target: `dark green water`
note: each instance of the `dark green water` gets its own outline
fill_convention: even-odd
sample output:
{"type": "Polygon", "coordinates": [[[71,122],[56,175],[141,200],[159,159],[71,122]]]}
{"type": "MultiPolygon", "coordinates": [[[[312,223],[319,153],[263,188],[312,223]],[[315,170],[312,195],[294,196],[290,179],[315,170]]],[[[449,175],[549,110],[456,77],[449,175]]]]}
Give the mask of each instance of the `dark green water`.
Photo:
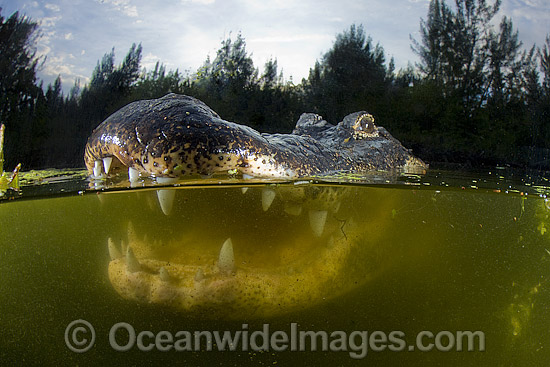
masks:
{"type": "MultiPolygon", "coordinates": [[[[362,255],[346,260],[347,283],[343,292],[307,307],[264,317],[225,317],[184,312],[160,305],[123,299],[114,289],[108,275],[109,256],[107,237],[124,238],[128,221],[132,221],[139,235],[166,241],[193,230],[204,231],[205,242],[222,240],[227,235],[233,238],[237,260],[240,249],[312,237],[306,215],[288,216],[278,196],[266,213],[261,208],[261,184],[252,185],[244,195],[239,184],[177,189],[173,212],[166,217],[158,207],[156,190],[135,189],[114,193],[35,196],[16,200],[0,202],[0,365],[180,365],[229,366],[260,365],[341,366],[365,364],[391,366],[545,366],[550,358],[550,251],[550,209],[544,197],[544,185],[530,182],[510,188],[511,182],[494,174],[473,180],[471,176],[443,173],[389,185],[330,185],[343,198],[340,209],[328,217],[326,227],[317,244],[340,234],[342,221],[353,221],[358,244],[377,256],[362,255]],[[325,331],[329,336],[346,335],[347,350],[312,350],[310,342],[303,351],[283,350],[254,351],[237,347],[235,351],[219,351],[215,342],[210,352],[205,342],[198,351],[141,351],[137,345],[125,352],[116,351],[108,339],[111,328],[120,321],[132,325],[136,332],[185,331],[260,332],[267,323],[271,334],[278,330],[291,336],[293,325],[300,331],[325,331]],[[81,318],[93,325],[96,335],[94,346],[85,353],[76,353],[68,349],[64,335],[68,324],[81,318]],[[476,342],[473,351],[439,350],[449,345],[449,337],[460,331],[483,331],[484,348],[476,342]],[[422,344],[436,343],[435,335],[443,332],[431,351],[419,351],[415,338],[422,331],[430,332],[422,344]],[[363,347],[360,331],[376,334],[363,347]]],[[[305,185],[323,191],[322,183],[305,185]]],[[[283,190],[294,185],[281,185],[273,189],[283,190]]],[[[122,331],[117,340],[125,340],[122,331]]]]}

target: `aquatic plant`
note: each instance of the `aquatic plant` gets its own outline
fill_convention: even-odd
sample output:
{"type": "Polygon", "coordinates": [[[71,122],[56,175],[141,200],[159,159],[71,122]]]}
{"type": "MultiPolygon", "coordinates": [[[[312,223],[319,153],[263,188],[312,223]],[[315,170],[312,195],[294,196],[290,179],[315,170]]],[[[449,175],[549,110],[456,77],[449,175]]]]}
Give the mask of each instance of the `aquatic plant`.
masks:
{"type": "Polygon", "coordinates": [[[21,163],[17,165],[11,174],[4,172],[3,168],[4,160],[3,149],[4,137],[4,133],[5,127],[2,123],[0,126],[0,197],[2,197],[8,189],[19,190],[19,178],[18,174],[21,167],[21,163]]]}

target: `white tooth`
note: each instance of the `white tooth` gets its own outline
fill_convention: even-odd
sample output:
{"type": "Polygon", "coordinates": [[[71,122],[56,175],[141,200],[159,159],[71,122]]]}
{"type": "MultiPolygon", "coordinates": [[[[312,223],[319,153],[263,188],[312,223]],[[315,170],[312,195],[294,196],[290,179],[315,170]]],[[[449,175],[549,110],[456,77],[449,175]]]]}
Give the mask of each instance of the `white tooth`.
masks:
{"type": "Polygon", "coordinates": [[[122,257],[122,254],[118,247],[115,245],[113,240],[111,239],[113,238],[108,238],[108,249],[111,260],[115,260],[122,257]]]}
{"type": "Polygon", "coordinates": [[[172,212],[173,205],[175,198],[176,190],[173,189],[169,190],[164,189],[162,190],[157,190],[157,195],[162,212],[166,215],[168,215],[172,212]]]}
{"type": "Polygon", "coordinates": [[[103,163],[104,171],[107,175],[109,172],[112,161],[112,157],[105,157],[104,159],[103,157],[103,163]]]}
{"type": "Polygon", "coordinates": [[[161,267],[159,270],[159,276],[161,280],[165,282],[169,282],[171,279],[171,277],[168,272],[164,267],[161,267]]]}
{"type": "Polygon", "coordinates": [[[286,202],[288,203],[285,203],[284,211],[288,214],[290,215],[297,216],[301,214],[302,210],[302,206],[298,204],[294,203],[286,202]]]}
{"type": "Polygon", "coordinates": [[[156,179],[157,183],[165,185],[168,185],[176,183],[178,180],[177,178],[171,177],[165,177],[159,176],[161,177],[156,177],[156,179]]]}
{"type": "Polygon", "coordinates": [[[235,270],[235,262],[233,249],[232,242],[229,237],[224,243],[221,248],[219,255],[218,262],[218,268],[222,274],[232,274],[235,270]]]}
{"type": "Polygon", "coordinates": [[[315,236],[319,237],[322,235],[326,221],[327,215],[327,211],[311,210],[309,212],[309,219],[311,228],[315,236]]]}
{"type": "Polygon", "coordinates": [[[126,262],[127,270],[131,273],[133,273],[141,270],[141,266],[138,260],[135,256],[131,248],[132,247],[127,247],[126,258],[126,262]]]}
{"type": "Polygon", "coordinates": [[[139,173],[135,168],[129,167],[128,171],[129,181],[132,183],[137,182],[139,178],[139,173]]]}
{"type": "Polygon", "coordinates": [[[194,280],[198,282],[202,281],[204,278],[205,277],[204,274],[203,270],[200,268],[198,268],[196,273],[194,277],[194,280]]]}
{"type": "Polygon", "coordinates": [[[268,188],[264,188],[262,191],[262,205],[263,211],[267,211],[270,207],[277,193],[273,190],[268,188]]]}
{"type": "Polygon", "coordinates": [[[243,187],[241,188],[242,194],[245,194],[248,190],[250,188],[246,187],[243,187]]]}
{"type": "MultiPolygon", "coordinates": [[[[171,213],[175,197],[176,191],[172,189],[170,190],[166,190],[157,190],[157,196],[162,210],[165,215],[169,215],[171,213]]],[[[177,178],[167,177],[157,177],[156,179],[157,183],[162,184],[173,184],[179,180],[177,178]]]]}
{"type": "Polygon", "coordinates": [[[102,161],[100,160],[95,160],[93,171],[93,176],[97,178],[101,177],[102,175],[102,168],[103,170],[102,161]]]}
{"type": "Polygon", "coordinates": [[[253,177],[252,175],[244,174],[242,174],[242,178],[245,179],[252,179],[253,177]]]}

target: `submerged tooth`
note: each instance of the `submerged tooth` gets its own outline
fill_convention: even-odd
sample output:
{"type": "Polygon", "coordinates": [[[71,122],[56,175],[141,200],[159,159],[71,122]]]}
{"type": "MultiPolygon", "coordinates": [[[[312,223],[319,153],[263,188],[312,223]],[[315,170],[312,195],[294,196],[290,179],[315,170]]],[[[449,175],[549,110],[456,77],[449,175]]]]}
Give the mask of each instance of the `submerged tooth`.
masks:
{"type": "Polygon", "coordinates": [[[141,270],[141,266],[138,260],[135,256],[130,246],[127,248],[126,257],[126,262],[127,270],[132,273],[136,272],[141,270]]]}
{"type": "Polygon", "coordinates": [[[195,274],[194,279],[195,281],[199,282],[203,280],[205,276],[203,271],[200,267],[195,274]]]}
{"type": "Polygon", "coordinates": [[[164,267],[160,267],[159,272],[159,276],[161,280],[165,282],[169,282],[172,279],[168,272],[164,267]]]}
{"type": "Polygon", "coordinates": [[[108,249],[111,260],[115,260],[122,257],[122,254],[120,250],[114,243],[113,239],[109,237],[108,240],[108,249]]]}
{"type": "Polygon", "coordinates": [[[262,191],[262,205],[263,211],[267,211],[270,207],[277,193],[273,190],[268,188],[264,188],[262,191]]]}
{"type": "Polygon", "coordinates": [[[176,192],[174,189],[169,190],[165,189],[161,190],[157,190],[157,195],[159,203],[163,213],[166,215],[170,214],[172,210],[176,192]]]}
{"type": "MultiPolygon", "coordinates": [[[[161,209],[165,215],[169,215],[171,213],[175,197],[176,191],[173,189],[164,189],[160,190],[157,190],[157,195],[161,209]]],[[[167,177],[157,177],[156,179],[158,184],[172,184],[177,182],[177,178],[167,177]]]]}
{"type": "Polygon", "coordinates": [[[297,216],[301,214],[302,210],[302,206],[299,204],[287,202],[288,203],[285,203],[284,211],[288,214],[290,215],[297,216]]]}
{"type": "Polygon", "coordinates": [[[322,211],[318,210],[310,210],[309,213],[309,219],[311,228],[315,236],[319,237],[322,235],[326,221],[327,215],[327,211],[325,210],[322,211]]]}
{"type": "Polygon", "coordinates": [[[133,183],[133,182],[137,182],[139,178],[139,173],[135,168],[129,167],[128,171],[129,181],[133,183]]]}
{"type": "Polygon", "coordinates": [[[96,177],[101,177],[102,175],[102,168],[103,168],[101,160],[95,160],[93,171],[93,176],[96,177]]]}
{"type": "Polygon", "coordinates": [[[103,163],[104,171],[107,175],[109,172],[112,161],[113,158],[111,157],[106,157],[104,158],[103,159],[103,163]]]}
{"type": "Polygon", "coordinates": [[[244,194],[248,191],[248,187],[243,187],[241,188],[242,194],[244,194]]]}
{"type": "Polygon", "coordinates": [[[219,255],[218,262],[218,267],[221,273],[226,274],[232,274],[235,270],[235,262],[233,249],[232,242],[229,237],[224,243],[221,248],[219,255]]]}

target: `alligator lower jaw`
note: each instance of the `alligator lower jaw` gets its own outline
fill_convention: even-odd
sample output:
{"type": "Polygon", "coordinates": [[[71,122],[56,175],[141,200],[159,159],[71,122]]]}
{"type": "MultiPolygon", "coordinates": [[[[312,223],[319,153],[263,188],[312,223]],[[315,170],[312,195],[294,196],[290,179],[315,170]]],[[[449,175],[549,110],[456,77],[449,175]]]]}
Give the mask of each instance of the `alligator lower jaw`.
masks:
{"type": "MultiPolygon", "coordinates": [[[[299,259],[281,265],[260,267],[248,265],[249,261],[238,261],[232,269],[228,269],[221,258],[205,257],[193,264],[179,264],[174,262],[142,258],[137,259],[134,250],[126,250],[127,254],[114,259],[109,263],[109,278],[116,291],[124,298],[141,302],[164,305],[193,315],[233,319],[240,319],[254,317],[267,317],[304,309],[340,294],[346,289],[346,284],[353,283],[346,279],[346,266],[353,245],[342,233],[336,233],[323,240],[323,245],[316,244],[311,254],[300,254],[299,259]]],[[[127,248],[131,248],[136,244],[130,244],[127,248]]],[[[240,258],[237,252],[235,258],[240,258]]],[[[296,257],[294,253],[289,257],[296,257]]]]}

